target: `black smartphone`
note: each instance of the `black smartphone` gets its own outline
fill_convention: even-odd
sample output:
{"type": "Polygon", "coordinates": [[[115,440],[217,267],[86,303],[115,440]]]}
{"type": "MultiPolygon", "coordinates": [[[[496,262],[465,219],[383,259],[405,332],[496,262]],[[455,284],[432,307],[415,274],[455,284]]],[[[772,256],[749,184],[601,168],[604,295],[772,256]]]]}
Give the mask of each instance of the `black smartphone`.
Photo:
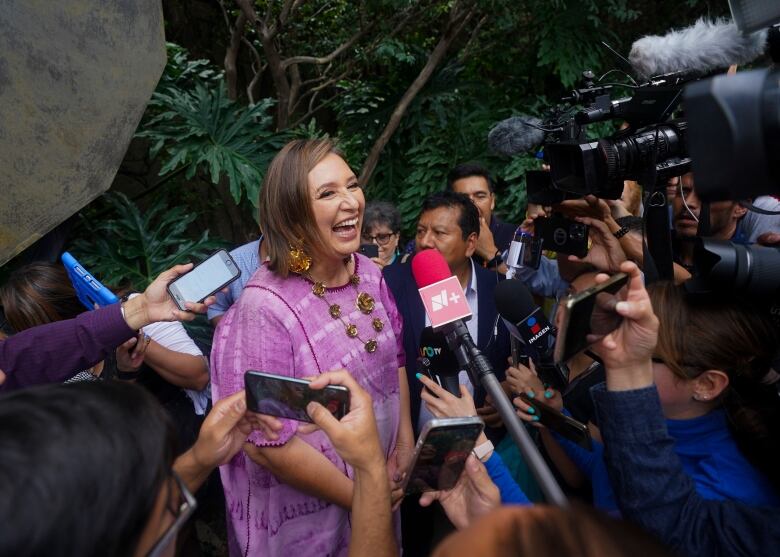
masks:
{"type": "Polygon", "coordinates": [[[600,340],[621,325],[622,318],[614,309],[617,303],[626,299],[628,275],[622,273],[617,273],[604,282],[563,299],[558,311],[562,312],[561,325],[557,334],[554,352],[554,360],[556,364],[564,364],[574,356],[600,340]]]}
{"type": "Polygon", "coordinates": [[[409,470],[405,475],[404,492],[408,494],[450,489],[455,486],[465,466],[466,461],[484,427],[482,420],[476,417],[454,418],[432,419],[424,427],[416,446],[409,470]]]}
{"type": "Polygon", "coordinates": [[[568,416],[539,400],[530,398],[526,393],[522,392],[518,395],[524,402],[536,410],[534,415],[539,416],[539,422],[551,430],[571,441],[588,450],[592,450],[592,439],[589,431],[586,425],[568,416]]]}
{"type": "Polygon", "coordinates": [[[308,387],[311,381],[251,370],[245,373],[245,383],[247,407],[250,411],[273,416],[307,422],[312,422],[306,410],[308,403],[312,401],[318,402],[326,408],[339,420],[349,412],[349,392],[347,388],[339,385],[329,385],[322,389],[312,389],[308,387]]]}
{"type": "Polygon", "coordinates": [[[188,272],[171,282],[167,288],[170,295],[180,309],[186,311],[185,302],[201,302],[209,296],[222,289],[240,277],[241,272],[235,262],[227,251],[223,249],[216,252],[195,266],[188,272]]]}
{"type": "Polygon", "coordinates": [[[369,258],[374,258],[379,256],[379,248],[376,244],[370,243],[368,244],[361,244],[359,248],[359,253],[369,258]]]}
{"type": "Polygon", "coordinates": [[[588,252],[589,232],[589,226],[559,215],[554,215],[550,217],[539,217],[534,222],[535,236],[541,238],[543,249],[582,257],[586,256],[588,252]]]}

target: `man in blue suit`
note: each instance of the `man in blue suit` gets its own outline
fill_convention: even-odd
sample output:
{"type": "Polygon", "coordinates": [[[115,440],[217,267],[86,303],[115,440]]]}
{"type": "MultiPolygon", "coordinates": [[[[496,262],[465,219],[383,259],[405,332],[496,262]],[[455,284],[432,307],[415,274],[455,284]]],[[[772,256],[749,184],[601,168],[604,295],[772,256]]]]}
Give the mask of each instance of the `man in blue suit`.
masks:
{"type": "MultiPolygon", "coordinates": [[[[479,212],[467,196],[450,191],[436,192],[424,200],[416,231],[416,251],[433,248],[442,253],[453,275],[457,276],[463,288],[473,316],[467,323],[469,331],[478,346],[490,360],[500,380],[504,380],[504,372],[510,352],[508,332],[498,317],[494,301],[494,290],[500,276],[496,273],[474,264],[471,257],[475,249],[480,228],[479,212]]],[[[403,319],[403,332],[413,425],[417,434],[431,417],[420,401],[422,386],[415,376],[418,371],[416,363],[422,331],[429,323],[412,274],[410,262],[387,266],[384,270],[385,279],[392,293],[403,319]]],[[[459,377],[461,383],[467,385],[474,394],[479,413],[489,426],[501,425],[498,416],[491,406],[485,404],[485,393],[481,386],[472,386],[466,373],[462,371],[459,377]]],[[[489,436],[495,438],[496,430],[490,435],[492,427],[487,427],[489,436]]]]}
{"type": "MultiPolygon", "coordinates": [[[[510,349],[508,331],[498,318],[494,300],[494,290],[499,278],[498,273],[474,264],[472,257],[475,251],[480,229],[480,218],[477,208],[466,195],[449,191],[433,193],[424,200],[417,226],[415,245],[416,251],[435,247],[443,256],[453,275],[458,277],[473,315],[467,324],[470,334],[477,345],[490,360],[499,380],[503,380],[510,349]]],[[[422,383],[415,378],[422,330],[429,324],[410,266],[408,262],[385,266],[383,273],[403,320],[403,338],[410,395],[411,417],[416,436],[432,416],[421,402],[422,383]]],[[[420,508],[416,498],[407,498],[402,506],[402,524],[405,557],[429,555],[435,539],[439,538],[450,530],[443,515],[433,507],[420,508]]],[[[480,385],[473,386],[464,370],[459,373],[459,382],[468,386],[474,396],[478,412],[488,425],[485,432],[495,444],[504,432],[497,413],[485,400],[485,393],[480,385]]]]}

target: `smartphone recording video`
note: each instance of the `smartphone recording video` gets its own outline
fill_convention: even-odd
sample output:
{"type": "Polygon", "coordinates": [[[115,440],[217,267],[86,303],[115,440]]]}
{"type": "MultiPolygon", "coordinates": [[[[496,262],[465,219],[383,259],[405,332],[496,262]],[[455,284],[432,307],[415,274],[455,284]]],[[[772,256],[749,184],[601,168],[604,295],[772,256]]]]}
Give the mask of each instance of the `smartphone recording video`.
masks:
{"type": "Polygon", "coordinates": [[[409,471],[405,476],[404,493],[409,494],[449,489],[455,486],[465,466],[466,461],[484,427],[482,420],[476,417],[459,418],[432,419],[425,426],[418,441],[409,471]]]}
{"type": "Polygon", "coordinates": [[[209,296],[217,292],[239,278],[241,271],[227,251],[219,250],[168,285],[168,291],[180,310],[186,311],[185,303],[189,301],[199,303],[209,296]]]}
{"type": "Polygon", "coordinates": [[[349,412],[349,392],[347,388],[339,385],[329,385],[322,389],[310,389],[308,380],[299,379],[257,371],[252,370],[245,372],[245,383],[247,407],[252,412],[307,422],[312,422],[306,409],[309,402],[314,401],[320,403],[339,420],[349,412]]]}
{"type": "Polygon", "coordinates": [[[603,283],[596,285],[563,300],[559,309],[562,313],[561,325],[557,335],[554,353],[555,364],[564,364],[574,356],[600,340],[621,325],[622,317],[615,312],[615,304],[626,299],[628,276],[624,273],[618,273],[603,283]]]}

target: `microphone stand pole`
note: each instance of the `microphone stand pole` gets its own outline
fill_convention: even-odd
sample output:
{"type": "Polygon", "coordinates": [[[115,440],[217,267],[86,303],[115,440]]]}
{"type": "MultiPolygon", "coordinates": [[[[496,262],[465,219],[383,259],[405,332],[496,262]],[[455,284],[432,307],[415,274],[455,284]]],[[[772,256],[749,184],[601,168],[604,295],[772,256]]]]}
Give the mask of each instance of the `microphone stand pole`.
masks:
{"type": "Polygon", "coordinates": [[[568,506],[568,501],[519,417],[515,414],[515,409],[497,379],[490,363],[473,342],[466,326],[461,320],[451,325],[451,329],[446,332],[446,337],[449,347],[455,354],[460,366],[468,370],[472,383],[476,386],[475,377],[480,382],[492,399],[506,427],[542,490],[548,503],[564,507],[568,506]]]}

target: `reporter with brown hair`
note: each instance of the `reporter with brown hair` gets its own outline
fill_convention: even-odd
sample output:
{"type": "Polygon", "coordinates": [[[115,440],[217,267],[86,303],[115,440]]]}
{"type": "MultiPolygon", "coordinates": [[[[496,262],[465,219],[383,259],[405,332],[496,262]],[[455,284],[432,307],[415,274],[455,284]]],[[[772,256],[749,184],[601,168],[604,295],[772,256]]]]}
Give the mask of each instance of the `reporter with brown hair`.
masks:
{"type": "MultiPolygon", "coordinates": [[[[708,501],[698,494],[690,477],[684,472],[678,456],[674,453],[674,441],[668,434],[655,382],[652,358],[658,345],[659,320],[654,313],[649,296],[643,285],[639,270],[634,263],[623,263],[622,270],[630,275],[627,301],[617,303],[616,310],[624,318],[621,326],[595,346],[606,367],[606,387],[594,388],[593,394],[605,449],[604,456],[618,503],[624,517],[634,522],[683,555],[756,555],[775,551],[780,545],[780,509],[761,508],[735,501],[708,501]]],[[[682,336],[686,331],[669,331],[682,336]]]]}

